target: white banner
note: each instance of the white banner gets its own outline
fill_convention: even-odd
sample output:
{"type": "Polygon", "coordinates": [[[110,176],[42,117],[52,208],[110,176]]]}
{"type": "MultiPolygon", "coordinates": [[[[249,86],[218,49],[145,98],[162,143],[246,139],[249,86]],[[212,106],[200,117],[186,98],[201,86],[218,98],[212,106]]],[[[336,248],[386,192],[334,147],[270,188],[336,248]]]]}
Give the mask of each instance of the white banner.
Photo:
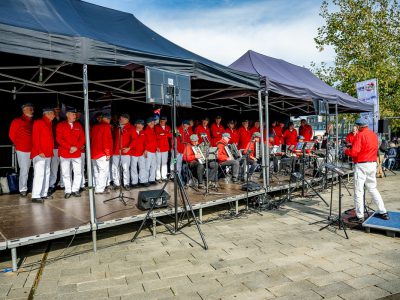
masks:
{"type": "Polygon", "coordinates": [[[366,103],[370,103],[374,104],[374,112],[368,113],[361,113],[361,117],[365,118],[367,120],[369,128],[377,133],[378,129],[379,111],[378,85],[377,79],[372,79],[361,82],[356,83],[357,96],[359,100],[366,103]]]}

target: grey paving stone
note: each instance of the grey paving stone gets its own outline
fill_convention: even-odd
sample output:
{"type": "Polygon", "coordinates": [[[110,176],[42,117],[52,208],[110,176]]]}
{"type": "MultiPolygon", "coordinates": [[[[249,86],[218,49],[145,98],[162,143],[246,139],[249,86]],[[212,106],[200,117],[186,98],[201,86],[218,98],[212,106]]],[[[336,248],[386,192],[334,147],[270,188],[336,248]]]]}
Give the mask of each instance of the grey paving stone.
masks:
{"type": "Polygon", "coordinates": [[[232,295],[222,296],[221,300],[228,300],[247,299],[255,300],[260,299],[270,299],[275,298],[275,296],[267,290],[262,288],[258,289],[256,289],[248,291],[245,291],[233,294],[232,295]]]}
{"type": "Polygon", "coordinates": [[[268,288],[268,290],[274,294],[276,296],[287,296],[296,295],[302,292],[311,291],[309,290],[314,290],[318,287],[317,286],[306,280],[301,280],[303,281],[292,282],[286,283],[268,288]]]}
{"type": "Polygon", "coordinates": [[[320,295],[324,298],[329,298],[340,295],[340,294],[347,293],[351,292],[355,290],[354,288],[342,282],[336,282],[338,283],[334,283],[330,284],[314,289],[315,292],[320,295]]]}
{"type": "Polygon", "coordinates": [[[170,288],[166,288],[164,289],[154,290],[149,292],[141,293],[133,293],[121,296],[121,300],[143,299],[158,299],[163,298],[170,297],[174,296],[174,294],[170,288]]]}
{"type": "Polygon", "coordinates": [[[111,287],[120,286],[126,286],[127,284],[125,277],[124,276],[120,278],[114,278],[106,279],[91,281],[80,283],[77,284],[77,288],[78,292],[88,291],[93,290],[111,287]]]}
{"type": "Polygon", "coordinates": [[[27,299],[30,292],[30,288],[24,287],[26,288],[23,288],[11,289],[8,294],[6,298],[7,299],[16,299],[20,298],[27,299]]]}
{"type": "Polygon", "coordinates": [[[345,293],[338,295],[342,298],[346,300],[367,300],[378,299],[389,295],[390,293],[386,291],[375,286],[370,286],[365,288],[356,290],[352,292],[348,293],[345,293]]]}
{"type": "Polygon", "coordinates": [[[300,292],[294,295],[288,295],[280,297],[275,298],[273,299],[280,300],[317,300],[322,299],[322,297],[313,291],[302,291],[304,292],[300,292]]]}
{"type": "Polygon", "coordinates": [[[81,299],[88,300],[95,300],[108,297],[108,293],[107,289],[98,289],[96,290],[86,291],[82,292],[67,294],[58,295],[58,300],[83,300],[81,299]]]}
{"type": "Polygon", "coordinates": [[[345,283],[355,288],[356,289],[361,289],[366,287],[376,285],[384,282],[386,281],[382,278],[375,275],[370,275],[372,274],[368,275],[365,275],[361,277],[354,278],[349,280],[346,280],[345,283]]]}
{"type": "Polygon", "coordinates": [[[172,288],[174,291],[174,287],[178,286],[182,286],[186,287],[192,283],[188,277],[186,276],[179,276],[181,277],[176,277],[161,279],[152,280],[144,282],[143,285],[144,289],[146,292],[163,288],[172,288]]]}
{"type": "Polygon", "coordinates": [[[309,277],[307,280],[318,286],[322,286],[330,284],[336,282],[344,281],[353,279],[354,277],[346,273],[342,272],[333,272],[335,273],[330,273],[325,275],[309,277]]]}
{"type": "Polygon", "coordinates": [[[376,285],[378,287],[393,294],[400,293],[400,279],[395,279],[397,280],[392,280],[383,282],[376,285]]]}

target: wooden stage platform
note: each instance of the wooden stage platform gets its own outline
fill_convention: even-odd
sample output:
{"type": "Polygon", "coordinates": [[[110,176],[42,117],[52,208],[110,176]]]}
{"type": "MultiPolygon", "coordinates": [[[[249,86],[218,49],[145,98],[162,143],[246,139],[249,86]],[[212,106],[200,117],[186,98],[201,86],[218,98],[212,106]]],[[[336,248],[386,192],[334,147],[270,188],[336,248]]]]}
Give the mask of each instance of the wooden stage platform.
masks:
{"type": "MultiPolygon", "coordinates": [[[[162,188],[163,184],[158,184],[145,188],[133,189],[129,191],[123,191],[126,196],[135,198],[135,200],[128,200],[126,207],[118,199],[103,204],[103,201],[118,195],[118,191],[114,191],[107,195],[95,195],[97,225],[90,224],[90,216],[88,192],[83,192],[81,198],[74,198],[64,199],[64,194],[62,190],[56,191],[53,195],[53,199],[46,200],[44,204],[32,203],[30,197],[22,198],[17,195],[0,195],[0,250],[11,249],[12,253],[18,247],[63,237],[139,221],[143,220],[147,212],[137,208],[138,192],[145,190],[153,190],[162,188]]],[[[221,188],[218,192],[223,195],[210,195],[204,196],[202,192],[197,192],[191,188],[186,189],[188,195],[194,209],[201,220],[203,208],[215,206],[227,203],[234,203],[237,211],[239,201],[246,198],[246,192],[241,190],[242,184],[225,183],[223,178],[219,182],[221,188]]],[[[273,177],[267,193],[287,190],[289,186],[288,176],[273,177]]],[[[167,185],[167,191],[171,196],[169,208],[155,210],[152,216],[157,218],[174,214],[173,203],[173,181],[167,185]]],[[[265,189],[249,193],[249,197],[265,194],[265,189]]],[[[183,207],[179,207],[179,211],[183,211],[183,207]]],[[[322,179],[307,179],[317,181],[322,179]]],[[[261,187],[263,182],[259,181],[261,187]]],[[[292,187],[296,186],[292,182],[292,187]]]]}

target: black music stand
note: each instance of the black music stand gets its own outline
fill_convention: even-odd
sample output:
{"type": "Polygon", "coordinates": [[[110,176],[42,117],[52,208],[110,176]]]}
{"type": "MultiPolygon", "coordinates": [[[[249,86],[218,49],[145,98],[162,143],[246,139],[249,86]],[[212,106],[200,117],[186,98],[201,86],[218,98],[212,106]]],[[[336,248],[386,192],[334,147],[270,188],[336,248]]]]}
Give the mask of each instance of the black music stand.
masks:
{"type": "MultiPolygon", "coordinates": [[[[326,170],[330,170],[332,173],[336,173],[338,175],[339,191],[339,199],[338,216],[335,218],[331,219],[331,207],[330,210],[330,214],[328,218],[328,224],[323,227],[319,229],[321,231],[328,228],[330,226],[334,226],[337,224],[339,230],[343,230],[345,235],[346,239],[349,239],[342,216],[342,189],[341,191],[342,178],[341,176],[345,175],[345,172],[334,164],[325,164],[326,170]]],[[[333,179],[332,181],[331,199],[331,203],[332,203],[333,191],[333,179]]]]}

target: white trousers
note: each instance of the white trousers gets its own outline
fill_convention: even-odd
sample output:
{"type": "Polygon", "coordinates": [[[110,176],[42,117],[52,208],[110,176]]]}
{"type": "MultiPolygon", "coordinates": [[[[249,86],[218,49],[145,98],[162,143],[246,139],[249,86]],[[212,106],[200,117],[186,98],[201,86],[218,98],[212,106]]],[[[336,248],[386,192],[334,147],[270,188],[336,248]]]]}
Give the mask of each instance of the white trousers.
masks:
{"type": "Polygon", "coordinates": [[[157,166],[156,157],[156,153],[148,152],[147,153],[147,157],[145,160],[146,179],[146,182],[153,182],[155,181],[156,171],[156,164],[157,166]]]}
{"type": "Polygon", "coordinates": [[[66,158],[60,157],[61,171],[65,188],[65,193],[78,192],[79,192],[81,186],[82,176],[81,172],[82,170],[82,165],[81,167],[82,162],[81,157],[75,158],[66,158]],[[73,171],[73,179],[72,181],[71,175],[73,171]],[[71,166],[72,164],[72,172],[71,173],[71,166]]]}
{"type": "Polygon", "coordinates": [[[30,152],[28,152],[16,151],[17,156],[17,160],[19,168],[19,190],[20,192],[24,192],[28,190],[27,184],[29,172],[30,164],[31,166],[30,152]]]}
{"type": "MultiPolygon", "coordinates": [[[[53,157],[51,158],[50,171],[50,179],[49,186],[52,188],[54,188],[57,180],[58,172],[60,163],[60,159],[58,155],[58,149],[53,149],[53,157]]],[[[64,186],[62,179],[62,176],[60,176],[60,186],[64,186]]]]}
{"type": "Polygon", "coordinates": [[[83,188],[85,187],[85,183],[86,179],[85,174],[85,164],[86,166],[85,157],[86,159],[85,153],[81,153],[81,174],[82,176],[81,183],[80,187],[83,188]]]}
{"type": "MultiPolygon", "coordinates": [[[[181,174],[183,158],[183,154],[179,153],[178,152],[176,157],[177,165],[177,172],[181,174]]],[[[174,170],[174,164],[173,157],[174,153],[172,149],[171,154],[171,158],[170,167],[171,171],[174,170]]]]}
{"type": "Polygon", "coordinates": [[[100,158],[95,160],[92,160],[93,168],[94,182],[95,188],[95,192],[104,192],[105,189],[107,185],[107,181],[109,174],[109,169],[110,163],[109,165],[109,160],[106,159],[106,156],[104,156],[100,158]]]}
{"type": "MultiPolygon", "coordinates": [[[[123,185],[129,185],[130,183],[130,176],[129,171],[131,156],[127,155],[122,155],[121,157],[121,161],[123,172],[123,185]]],[[[119,162],[120,162],[119,155],[114,155],[112,159],[113,159],[112,168],[112,176],[114,185],[119,186],[121,183],[120,177],[119,162]]]]}
{"type": "Polygon", "coordinates": [[[371,195],[373,202],[377,205],[378,209],[377,213],[387,213],[381,196],[379,192],[376,187],[377,186],[376,177],[377,164],[378,163],[374,162],[367,163],[355,164],[354,183],[354,198],[356,213],[359,218],[364,218],[364,205],[363,201],[364,193],[364,184],[371,195]]]}
{"type": "Polygon", "coordinates": [[[49,186],[50,172],[50,168],[51,158],[43,158],[38,155],[33,158],[34,175],[33,182],[32,194],[32,198],[37,198],[46,197],[48,192],[49,186]]]}
{"type": "Polygon", "coordinates": [[[157,164],[156,175],[156,179],[158,180],[163,179],[167,179],[167,174],[168,168],[167,170],[168,156],[168,152],[156,152],[156,160],[157,164]]]}
{"type": "Polygon", "coordinates": [[[138,157],[136,156],[131,156],[130,172],[131,176],[131,184],[134,185],[138,184],[139,182],[142,183],[146,183],[148,179],[147,180],[146,171],[146,164],[144,156],[143,155],[138,157]]]}

